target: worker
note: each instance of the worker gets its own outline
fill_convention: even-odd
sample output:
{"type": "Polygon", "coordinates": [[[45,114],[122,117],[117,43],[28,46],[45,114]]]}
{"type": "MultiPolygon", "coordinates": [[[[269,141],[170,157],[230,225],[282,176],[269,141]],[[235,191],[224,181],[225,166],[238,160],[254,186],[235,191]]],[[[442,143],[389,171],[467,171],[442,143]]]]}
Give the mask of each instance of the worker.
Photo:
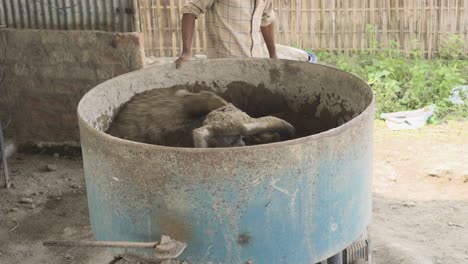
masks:
{"type": "Polygon", "coordinates": [[[275,14],[273,8],[273,0],[191,0],[182,9],[182,40],[183,50],[181,55],[176,61],[176,67],[179,68],[185,62],[192,58],[192,43],[195,24],[195,20],[203,13],[205,13],[206,19],[207,36],[208,40],[207,53],[207,58],[221,58],[252,57],[261,58],[265,57],[296,60],[314,63],[317,61],[316,56],[312,53],[286,46],[275,44],[274,24],[275,18],[275,14]]]}
{"type": "Polygon", "coordinates": [[[195,20],[203,13],[206,15],[207,58],[225,58],[254,57],[258,58],[267,57],[264,51],[262,37],[268,51],[268,57],[276,59],[277,55],[275,47],[275,41],[274,28],[275,14],[273,8],[273,0],[191,0],[182,9],[182,38],[183,50],[181,55],[176,61],[177,68],[192,58],[192,42],[195,24],[195,20]]]}

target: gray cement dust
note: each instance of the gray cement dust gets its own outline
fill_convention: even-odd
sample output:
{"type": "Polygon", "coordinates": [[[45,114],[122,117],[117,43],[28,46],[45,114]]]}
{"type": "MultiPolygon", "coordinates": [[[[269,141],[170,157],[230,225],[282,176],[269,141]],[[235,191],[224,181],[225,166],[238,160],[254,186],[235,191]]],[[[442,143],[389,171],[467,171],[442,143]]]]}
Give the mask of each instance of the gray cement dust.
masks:
{"type": "Polygon", "coordinates": [[[232,104],[228,104],[211,112],[206,117],[203,127],[196,129],[193,132],[195,143],[195,147],[228,147],[265,144],[286,140],[294,136],[295,130],[293,126],[285,121],[275,117],[269,116],[258,118],[252,118],[244,112],[236,107],[232,104]]]}
{"type": "MultiPolygon", "coordinates": [[[[136,95],[122,107],[114,119],[107,133],[117,137],[138,142],[167,146],[180,147],[194,147],[192,130],[203,126],[203,121],[208,113],[226,104],[225,100],[254,118],[258,118],[266,116],[273,116],[284,120],[291,124],[296,129],[295,138],[302,137],[322,132],[337,126],[337,121],[330,115],[317,118],[315,114],[318,103],[310,103],[301,106],[298,112],[292,111],[284,98],[268,89],[262,84],[256,86],[239,81],[230,83],[225,91],[217,96],[212,91],[215,90],[204,83],[197,83],[193,85],[178,85],[168,88],[150,90],[136,95]],[[183,96],[177,96],[175,91],[186,90],[193,94],[183,96]]],[[[257,141],[250,144],[258,144],[257,141]]]]}
{"type": "Polygon", "coordinates": [[[115,118],[107,132],[111,135],[122,138],[138,142],[167,146],[186,147],[193,147],[193,142],[191,135],[192,130],[201,126],[205,116],[210,112],[226,104],[226,102],[212,92],[204,91],[197,93],[192,93],[188,92],[178,93],[182,90],[172,89],[155,89],[135,95],[131,100],[124,105],[115,118]]]}
{"type": "Polygon", "coordinates": [[[226,91],[221,95],[226,101],[230,102],[238,108],[244,111],[250,116],[256,118],[267,116],[273,116],[285,120],[296,128],[295,138],[303,137],[315,134],[334,128],[338,126],[338,118],[328,113],[321,113],[320,117],[315,116],[316,111],[321,99],[319,96],[314,101],[300,106],[298,111],[294,111],[289,107],[287,102],[282,95],[273,92],[262,84],[257,86],[240,81],[236,81],[229,84],[226,91]]]}

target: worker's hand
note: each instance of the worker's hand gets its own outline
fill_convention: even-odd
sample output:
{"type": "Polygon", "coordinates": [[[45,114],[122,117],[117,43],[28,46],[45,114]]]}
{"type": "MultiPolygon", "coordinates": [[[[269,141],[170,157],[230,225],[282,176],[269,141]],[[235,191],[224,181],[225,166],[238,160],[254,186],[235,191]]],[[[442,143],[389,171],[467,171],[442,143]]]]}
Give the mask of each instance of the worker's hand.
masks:
{"type": "Polygon", "coordinates": [[[182,65],[184,63],[187,61],[189,61],[192,57],[192,53],[190,52],[183,52],[181,56],[175,61],[176,65],[176,69],[179,69],[182,65]]]}

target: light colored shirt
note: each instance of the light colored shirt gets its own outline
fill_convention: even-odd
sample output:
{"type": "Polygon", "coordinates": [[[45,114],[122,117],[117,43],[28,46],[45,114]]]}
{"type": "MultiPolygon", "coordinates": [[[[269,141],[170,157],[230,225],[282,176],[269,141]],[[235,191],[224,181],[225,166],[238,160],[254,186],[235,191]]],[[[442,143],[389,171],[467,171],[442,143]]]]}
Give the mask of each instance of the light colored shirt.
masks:
{"type": "Polygon", "coordinates": [[[192,0],[182,8],[182,14],[191,14],[198,18],[200,14],[204,13],[206,20],[207,44],[207,54],[208,58],[255,57],[267,57],[268,53],[266,51],[260,27],[269,26],[275,19],[272,0],[192,0]]]}
{"type": "Polygon", "coordinates": [[[291,47],[278,44],[275,44],[277,56],[278,56],[278,59],[293,60],[308,62],[309,60],[309,56],[307,52],[303,50],[296,48],[291,47]]]}

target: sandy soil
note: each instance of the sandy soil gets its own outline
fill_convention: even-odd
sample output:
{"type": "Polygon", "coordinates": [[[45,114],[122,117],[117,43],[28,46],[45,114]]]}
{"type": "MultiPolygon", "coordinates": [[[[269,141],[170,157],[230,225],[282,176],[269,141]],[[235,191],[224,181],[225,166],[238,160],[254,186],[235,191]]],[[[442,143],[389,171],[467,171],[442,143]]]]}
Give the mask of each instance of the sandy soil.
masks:
{"type": "MultiPolygon", "coordinates": [[[[387,130],[382,122],[376,122],[374,174],[374,209],[370,232],[373,263],[391,264],[395,263],[468,263],[468,122],[427,127],[419,131],[392,132],[387,130]]],[[[91,239],[92,235],[90,230],[81,159],[53,156],[42,154],[18,154],[9,160],[14,187],[10,190],[0,189],[0,263],[48,264],[71,263],[112,263],[114,256],[100,249],[48,248],[42,246],[42,241],[50,239],[91,239]]]]}
{"type": "Polygon", "coordinates": [[[392,132],[386,129],[382,122],[376,123],[374,170],[374,200],[373,217],[370,230],[374,263],[390,264],[405,263],[468,263],[468,122],[447,124],[427,127],[419,131],[392,132]]]}

